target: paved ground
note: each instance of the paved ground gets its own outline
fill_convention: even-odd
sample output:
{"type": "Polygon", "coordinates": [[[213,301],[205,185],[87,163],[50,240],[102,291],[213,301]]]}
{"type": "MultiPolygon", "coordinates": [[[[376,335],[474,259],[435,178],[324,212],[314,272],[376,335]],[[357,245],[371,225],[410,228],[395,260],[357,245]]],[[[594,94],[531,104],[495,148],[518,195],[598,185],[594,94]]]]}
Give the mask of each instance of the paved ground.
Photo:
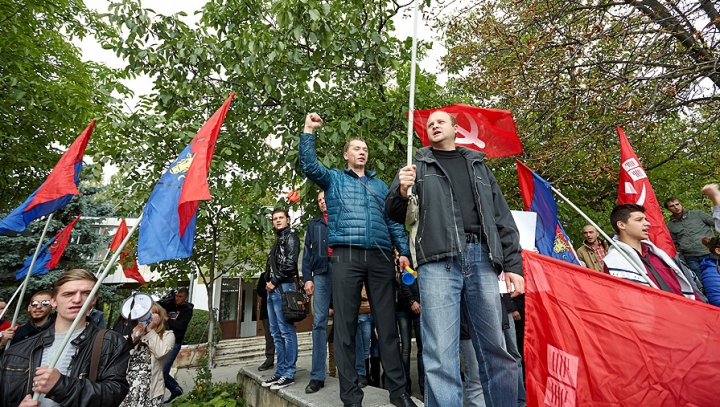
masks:
{"type": "MultiPolygon", "coordinates": [[[[249,366],[238,364],[239,365],[222,366],[212,369],[213,381],[218,382],[228,381],[229,382],[235,382],[237,377],[238,371],[243,367],[249,367],[256,368],[257,366],[249,366]]],[[[306,356],[298,357],[296,378],[299,380],[293,386],[300,386],[303,390],[309,381],[309,372],[311,369],[311,356],[306,356]]],[[[188,368],[186,369],[178,369],[174,374],[179,384],[187,391],[194,387],[194,383],[193,379],[196,375],[196,368],[188,368]]],[[[413,351],[411,357],[411,376],[413,384],[417,383],[417,367],[416,360],[415,349],[413,346],[413,351]]],[[[337,386],[327,386],[320,392],[334,392],[339,405],[340,403],[337,386]]],[[[422,400],[418,385],[413,385],[412,395],[418,399],[422,400]]],[[[262,373],[273,374],[272,369],[262,373]]],[[[170,394],[166,391],[166,397],[170,394]]]]}

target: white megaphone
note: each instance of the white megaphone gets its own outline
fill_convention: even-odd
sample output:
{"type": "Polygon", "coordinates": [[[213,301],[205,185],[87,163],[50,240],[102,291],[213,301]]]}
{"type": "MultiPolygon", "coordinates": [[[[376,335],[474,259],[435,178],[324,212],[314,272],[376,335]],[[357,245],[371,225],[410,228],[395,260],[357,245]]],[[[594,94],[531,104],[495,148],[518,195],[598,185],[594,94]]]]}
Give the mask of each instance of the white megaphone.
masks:
{"type": "Polygon", "coordinates": [[[154,302],[150,295],[142,293],[136,293],[125,299],[121,309],[121,315],[128,320],[136,320],[146,328],[152,320],[151,308],[154,302]]]}

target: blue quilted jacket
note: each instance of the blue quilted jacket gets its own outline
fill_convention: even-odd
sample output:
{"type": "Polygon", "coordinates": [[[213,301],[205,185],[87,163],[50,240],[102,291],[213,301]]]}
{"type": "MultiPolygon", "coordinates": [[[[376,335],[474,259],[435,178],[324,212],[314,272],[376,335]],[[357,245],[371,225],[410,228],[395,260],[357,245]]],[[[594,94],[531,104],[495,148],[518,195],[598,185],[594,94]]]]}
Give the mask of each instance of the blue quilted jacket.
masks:
{"type": "Polygon", "coordinates": [[[348,246],[389,251],[395,246],[400,255],[410,256],[408,241],[403,226],[389,219],[385,211],[385,200],[388,190],[387,184],[379,179],[375,178],[376,172],[366,170],[367,182],[365,187],[356,173],[350,170],[328,169],[318,161],[315,149],[315,135],[303,133],[300,140],[299,151],[301,169],[307,177],[325,191],[325,197],[328,210],[328,239],[330,247],[348,246]]]}
{"type": "Polygon", "coordinates": [[[720,307],[720,266],[718,266],[720,260],[716,254],[710,254],[701,262],[700,267],[702,274],[701,279],[705,289],[705,294],[707,297],[710,304],[720,307]]]}

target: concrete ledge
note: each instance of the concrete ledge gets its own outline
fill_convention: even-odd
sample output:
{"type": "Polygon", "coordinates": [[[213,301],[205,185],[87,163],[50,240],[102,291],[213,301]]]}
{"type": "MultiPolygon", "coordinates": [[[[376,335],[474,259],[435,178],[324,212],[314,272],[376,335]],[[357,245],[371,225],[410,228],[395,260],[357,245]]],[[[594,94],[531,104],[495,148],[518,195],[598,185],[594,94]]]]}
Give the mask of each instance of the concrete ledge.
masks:
{"type": "MultiPolygon", "coordinates": [[[[337,378],[326,376],[325,385],[318,393],[306,394],[304,390],[310,380],[310,372],[306,369],[298,368],[295,377],[295,383],[288,387],[275,391],[262,387],[261,382],[265,381],[274,373],[273,369],[261,372],[255,367],[241,367],[237,375],[237,382],[242,384],[247,407],[335,407],[343,405],[339,395],[339,382],[337,378]]],[[[367,386],[364,390],[364,398],[362,403],[363,407],[394,407],[389,401],[389,395],[387,390],[367,386]]],[[[418,406],[424,406],[419,400],[412,398],[418,406]]]]}

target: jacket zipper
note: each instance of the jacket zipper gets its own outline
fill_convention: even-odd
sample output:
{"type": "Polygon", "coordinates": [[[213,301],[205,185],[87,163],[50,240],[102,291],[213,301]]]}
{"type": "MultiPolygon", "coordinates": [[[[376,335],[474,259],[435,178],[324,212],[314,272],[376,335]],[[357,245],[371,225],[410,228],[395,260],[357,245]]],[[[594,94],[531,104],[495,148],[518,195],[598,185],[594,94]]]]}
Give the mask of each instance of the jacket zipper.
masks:
{"type": "MultiPolygon", "coordinates": [[[[486,225],[482,208],[480,200],[480,194],[475,181],[472,186],[476,189],[475,190],[478,208],[477,207],[482,223],[482,228],[483,234],[488,245],[488,252],[491,262],[495,262],[493,260],[492,250],[490,250],[490,242],[489,237],[486,230],[486,225]]],[[[475,175],[475,163],[480,160],[473,160],[471,163],[471,167],[473,175],[475,175]]],[[[478,176],[479,179],[482,180],[482,177],[478,176]]]]}

